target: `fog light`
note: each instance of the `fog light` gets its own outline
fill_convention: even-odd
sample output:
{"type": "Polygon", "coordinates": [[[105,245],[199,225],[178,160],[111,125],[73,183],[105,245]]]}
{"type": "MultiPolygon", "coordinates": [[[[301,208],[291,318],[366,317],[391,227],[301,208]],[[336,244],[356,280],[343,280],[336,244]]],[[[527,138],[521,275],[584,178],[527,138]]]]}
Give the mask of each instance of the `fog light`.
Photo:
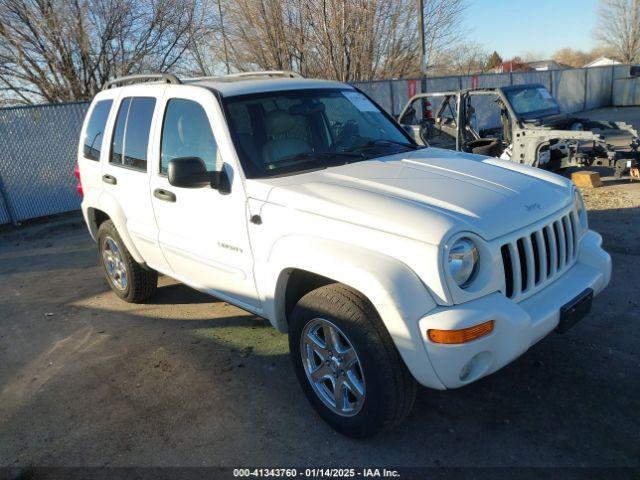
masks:
{"type": "Polygon", "coordinates": [[[435,343],[450,344],[457,344],[466,343],[490,333],[493,329],[494,325],[494,321],[492,320],[468,328],[456,330],[449,330],[429,329],[427,333],[430,340],[435,343]]]}
{"type": "Polygon", "coordinates": [[[473,358],[472,360],[466,363],[461,370],[459,374],[459,377],[460,381],[465,381],[469,376],[472,370],[472,368],[473,358]]]}
{"type": "Polygon", "coordinates": [[[475,355],[462,367],[459,373],[459,380],[462,382],[469,382],[475,380],[487,372],[492,362],[492,355],[488,350],[475,355]]]}

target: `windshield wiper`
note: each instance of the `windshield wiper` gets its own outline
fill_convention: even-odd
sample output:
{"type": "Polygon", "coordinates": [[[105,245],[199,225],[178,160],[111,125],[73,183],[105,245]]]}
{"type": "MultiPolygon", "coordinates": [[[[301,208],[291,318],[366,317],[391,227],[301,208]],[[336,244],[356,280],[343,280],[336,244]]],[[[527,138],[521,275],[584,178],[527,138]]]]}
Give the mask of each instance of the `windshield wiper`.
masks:
{"type": "Polygon", "coordinates": [[[305,152],[294,155],[281,158],[277,161],[272,163],[274,165],[281,163],[285,163],[293,161],[306,160],[316,160],[335,159],[343,157],[352,158],[366,158],[363,152],[305,152]]]}
{"type": "Polygon", "coordinates": [[[367,156],[361,152],[305,152],[279,159],[279,160],[268,165],[268,169],[281,168],[286,168],[286,166],[291,166],[316,160],[325,160],[329,161],[328,164],[318,165],[313,169],[323,169],[332,166],[336,163],[343,165],[351,163],[349,160],[344,160],[345,158],[349,159],[366,160],[367,156]],[[285,167],[282,166],[283,163],[285,167]]]}
{"type": "Polygon", "coordinates": [[[413,150],[417,150],[425,147],[419,145],[403,142],[393,140],[381,139],[377,140],[372,140],[360,146],[355,148],[354,150],[358,150],[368,148],[379,146],[383,146],[396,145],[412,149],[413,150]]]}
{"type": "Polygon", "coordinates": [[[301,155],[303,159],[304,158],[308,158],[329,159],[336,157],[361,158],[365,157],[362,152],[308,152],[310,153],[301,154],[295,158],[300,158],[301,155]]]}

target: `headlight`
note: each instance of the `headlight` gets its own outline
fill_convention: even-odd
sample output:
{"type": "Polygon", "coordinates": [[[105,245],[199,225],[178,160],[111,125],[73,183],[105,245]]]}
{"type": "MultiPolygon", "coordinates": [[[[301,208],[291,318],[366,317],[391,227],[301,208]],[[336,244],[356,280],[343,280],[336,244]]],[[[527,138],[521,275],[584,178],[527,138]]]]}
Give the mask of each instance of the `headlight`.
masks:
{"type": "Polygon", "coordinates": [[[449,272],[451,276],[460,288],[467,288],[474,278],[478,268],[478,263],[479,257],[476,245],[469,238],[461,238],[455,242],[453,246],[450,248],[448,262],[449,272]]]}
{"type": "Polygon", "coordinates": [[[576,189],[574,192],[574,204],[580,223],[581,228],[584,230],[588,230],[588,222],[586,209],[580,192],[576,189]]]}

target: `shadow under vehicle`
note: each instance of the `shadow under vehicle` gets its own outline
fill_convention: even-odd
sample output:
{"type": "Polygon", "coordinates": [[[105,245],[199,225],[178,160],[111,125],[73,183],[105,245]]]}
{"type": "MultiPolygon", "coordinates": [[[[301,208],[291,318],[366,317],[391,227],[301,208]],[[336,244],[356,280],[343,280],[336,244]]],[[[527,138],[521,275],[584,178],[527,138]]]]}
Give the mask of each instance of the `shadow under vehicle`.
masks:
{"type": "Polygon", "coordinates": [[[399,121],[414,137],[420,144],[496,157],[553,171],[569,167],[599,165],[613,167],[618,178],[624,171],[637,165],[640,140],[636,130],[624,122],[596,121],[578,117],[562,112],[556,100],[544,86],[539,84],[524,84],[503,87],[474,89],[419,94],[412,97],[399,116],[399,121]]]}

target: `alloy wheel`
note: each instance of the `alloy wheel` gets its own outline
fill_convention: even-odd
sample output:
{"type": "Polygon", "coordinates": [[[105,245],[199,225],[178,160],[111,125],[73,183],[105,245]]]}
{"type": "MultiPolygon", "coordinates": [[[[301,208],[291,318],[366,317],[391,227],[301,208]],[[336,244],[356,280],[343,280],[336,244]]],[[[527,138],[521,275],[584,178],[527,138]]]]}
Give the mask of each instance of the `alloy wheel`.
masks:
{"type": "Polygon", "coordinates": [[[119,290],[126,290],[128,283],[128,278],[126,265],[123,259],[121,250],[117,242],[111,236],[106,236],[103,241],[102,255],[105,268],[108,276],[113,285],[119,290]]]}
{"type": "Polygon", "coordinates": [[[334,323],[322,318],[315,318],[308,322],[302,333],[300,350],[305,373],[315,393],[330,410],[342,416],[353,416],[360,412],[364,404],[366,392],[364,375],[361,363],[355,350],[347,336],[334,323]]]}

